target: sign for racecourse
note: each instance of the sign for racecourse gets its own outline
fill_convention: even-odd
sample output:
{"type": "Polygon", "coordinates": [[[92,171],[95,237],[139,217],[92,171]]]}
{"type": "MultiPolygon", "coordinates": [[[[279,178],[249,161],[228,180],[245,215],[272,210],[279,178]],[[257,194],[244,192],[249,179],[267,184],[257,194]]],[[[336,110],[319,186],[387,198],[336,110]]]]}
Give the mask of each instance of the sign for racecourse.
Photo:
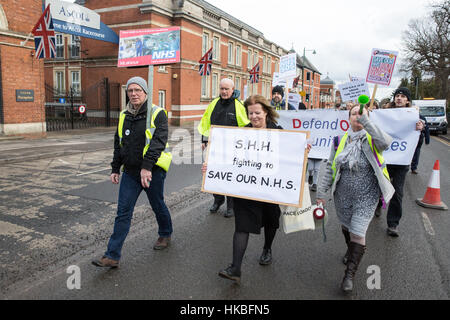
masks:
{"type": "Polygon", "coordinates": [[[64,1],[52,0],[46,0],[45,5],[46,7],[50,3],[50,10],[53,22],[54,30],[58,32],[76,35],[83,37],[115,43],[118,43],[119,38],[115,32],[103,23],[100,20],[100,15],[94,11],[74,3],[64,1]]]}
{"type": "Polygon", "coordinates": [[[261,201],[301,207],[304,183],[304,173],[306,169],[306,142],[310,133],[300,131],[212,126],[208,146],[206,162],[208,166],[203,178],[202,191],[261,201]]]}
{"type": "Polygon", "coordinates": [[[379,49],[372,49],[372,52],[368,71],[366,79],[366,82],[371,83],[384,85],[389,86],[393,73],[395,65],[396,60],[399,52],[379,49]]]}
{"type": "MultiPolygon", "coordinates": [[[[345,110],[341,111],[321,110],[300,110],[296,112],[288,111],[278,111],[280,117],[278,122],[283,128],[293,130],[310,131],[311,135],[310,141],[312,148],[308,156],[309,158],[322,159],[328,159],[330,151],[333,146],[333,138],[336,136],[343,136],[350,127],[349,118],[349,112],[345,110]]],[[[383,156],[388,164],[406,165],[410,163],[416,147],[420,132],[415,130],[415,125],[419,118],[418,110],[414,108],[399,108],[397,109],[378,109],[371,112],[370,117],[371,121],[393,138],[393,140],[388,150],[383,151],[383,156]]]]}
{"type": "Polygon", "coordinates": [[[118,62],[118,67],[127,67],[142,66],[164,64],[168,64],[180,62],[180,27],[172,27],[168,28],[146,29],[120,31],[119,51],[118,62]]]}
{"type": "Polygon", "coordinates": [[[339,85],[338,86],[341,95],[342,101],[352,101],[357,100],[360,95],[366,95],[370,97],[370,93],[368,89],[367,83],[363,80],[356,79],[352,79],[352,81],[339,85]]]}
{"type": "Polygon", "coordinates": [[[296,77],[296,53],[292,53],[281,57],[280,58],[279,75],[279,79],[288,80],[296,77]]]}

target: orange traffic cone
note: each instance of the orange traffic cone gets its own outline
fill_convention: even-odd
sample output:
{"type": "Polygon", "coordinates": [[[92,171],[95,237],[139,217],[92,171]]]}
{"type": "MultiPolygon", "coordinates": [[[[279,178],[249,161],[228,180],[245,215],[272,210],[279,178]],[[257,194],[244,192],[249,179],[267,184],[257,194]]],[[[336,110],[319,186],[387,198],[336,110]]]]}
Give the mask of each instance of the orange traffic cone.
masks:
{"type": "Polygon", "coordinates": [[[424,207],[431,208],[435,209],[448,210],[448,207],[441,201],[440,194],[440,175],[439,160],[436,160],[434,165],[432,174],[430,178],[426,192],[423,198],[416,199],[416,203],[424,207]]]}

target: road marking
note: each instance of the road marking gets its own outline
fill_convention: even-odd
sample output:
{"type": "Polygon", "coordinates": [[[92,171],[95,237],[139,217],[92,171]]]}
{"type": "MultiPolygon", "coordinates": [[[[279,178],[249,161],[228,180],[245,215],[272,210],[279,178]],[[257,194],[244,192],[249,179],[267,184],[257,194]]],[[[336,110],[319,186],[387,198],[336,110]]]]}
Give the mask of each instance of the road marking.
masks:
{"type": "Polygon", "coordinates": [[[81,176],[90,174],[99,172],[111,169],[108,167],[109,168],[104,168],[88,172],[81,173],[76,175],[77,176],[81,176]]]}
{"type": "Polygon", "coordinates": [[[426,231],[429,235],[434,236],[435,234],[435,232],[433,228],[430,220],[429,219],[427,214],[423,212],[421,212],[422,218],[423,223],[426,231]]]}
{"type": "Polygon", "coordinates": [[[70,165],[72,164],[68,162],[61,159],[58,159],[58,161],[63,162],[61,163],[70,165]]]}
{"type": "Polygon", "coordinates": [[[439,141],[447,145],[448,146],[450,146],[450,142],[444,139],[437,136],[431,136],[431,138],[439,141]]]}

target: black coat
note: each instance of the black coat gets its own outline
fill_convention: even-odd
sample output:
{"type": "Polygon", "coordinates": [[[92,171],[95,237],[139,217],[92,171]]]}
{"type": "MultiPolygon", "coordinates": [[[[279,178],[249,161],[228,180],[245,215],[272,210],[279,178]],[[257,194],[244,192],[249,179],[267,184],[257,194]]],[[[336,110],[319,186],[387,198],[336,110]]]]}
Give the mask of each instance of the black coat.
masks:
{"type": "MultiPolygon", "coordinates": [[[[274,228],[275,229],[279,228],[279,220],[281,212],[278,204],[264,202],[239,198],[234,198],[233,207],[235,214],[235,230],[239,232],[245,232],[259,234],[262,227],[274,228]]],[[[272,122],[268,121],[267,124],[267,128],[272,129],[282,129],[282,127],[272,122]]],[[[245,127],[252,127],[251,123],[245,127]]]]}
{"type": "Polygon", "coordinates": [[[128,175],[139,176],[141,169],[153,170],[155,164],[158,160],[168,141],[168,119],[164,111],[159,112],[154,121],[156,129],[151,140],[147,153],[143,156],[143,152],[145,145],[145,136],[147,112],[147,101],[141,107],[138,113],[134,116],[126,110],[126,115],[123,126],[122,148],[121,145],[117,129],[114,138],[114,157],[111,163],[112,169],[112,173],[120,173],[120,169],[123,164],[124,170],[128,175]]]}

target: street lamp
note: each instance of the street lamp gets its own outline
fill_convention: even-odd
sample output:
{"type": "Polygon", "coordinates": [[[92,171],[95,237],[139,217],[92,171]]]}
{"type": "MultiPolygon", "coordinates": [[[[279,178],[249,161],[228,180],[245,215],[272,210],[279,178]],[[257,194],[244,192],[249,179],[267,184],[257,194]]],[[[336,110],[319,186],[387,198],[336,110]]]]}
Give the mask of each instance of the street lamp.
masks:
{"type": "MultiPolygon", "coordinates": [[[[302,84],[302,91],[304,91],[305,93],[304,86],[304,67],[306,55],[306,51],[312,51],[312,54],[316,54],[316,53],[315,49],[306,49],[306,47],[304,47],[303,54],[303,67],[302,84]]],[[[309,93],[311,93],[311,88],[309,88],[309,93]]]]}

